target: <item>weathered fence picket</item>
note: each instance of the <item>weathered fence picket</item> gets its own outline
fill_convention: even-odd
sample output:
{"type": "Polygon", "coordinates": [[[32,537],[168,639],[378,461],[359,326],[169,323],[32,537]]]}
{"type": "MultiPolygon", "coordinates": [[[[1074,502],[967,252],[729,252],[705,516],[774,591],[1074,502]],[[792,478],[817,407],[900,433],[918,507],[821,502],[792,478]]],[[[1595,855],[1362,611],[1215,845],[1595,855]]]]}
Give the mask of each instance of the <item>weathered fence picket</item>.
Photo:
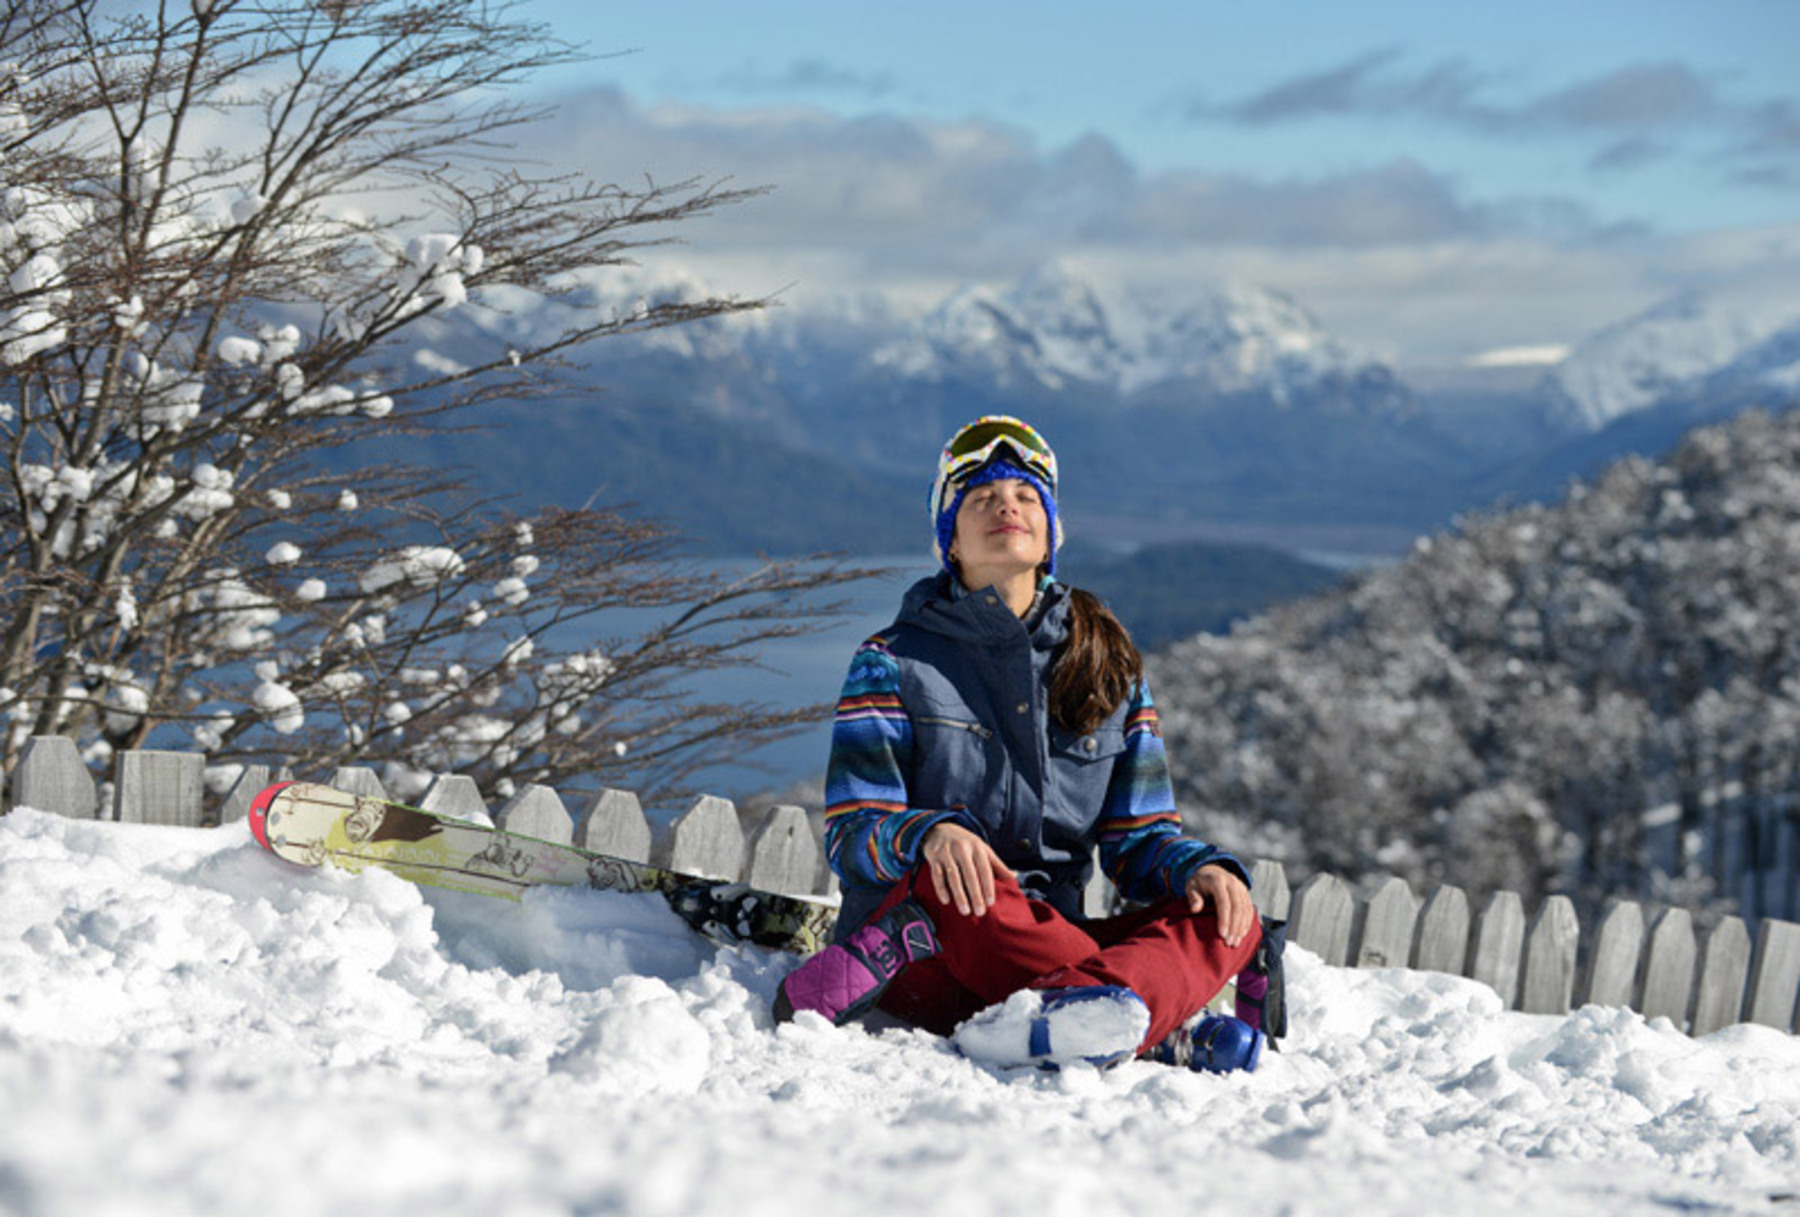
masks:
{"type": "Polygon", "coordinates": [[[1260,859],[1250,867],[1253,899],[1259,913],[1268,918],[1286,921],[1290,918],[1292,897],[1285,871],[1279,863],[1260,859]]]}
{"type": "Polygon", "coordinates": [[[1765,918],[1758,935],[1750,973],[1749,992],[1742,1020],[1787,1030],[1794,1028],[1796,995],[1800,990],[1800,924],[1765,918]]]}
{"type": "Polygon", "coordinates": [[[202,819],[202,802],[204,790],[204,758],[198,754],[161,751],[131,750],[119,753],[116,758],[113,806],[110,818],[118,821],[173,826],[200,826],[202,819]]]}
{"type": "Polygon", "coordinates": [[[652,848],[652,833],[637,796],[633,791],[602,789],[590,800],[578,818],[575,829],[575,843],[582,848],[611,856],[638,862],[649,862],[652,848]]]}
{"type": "Polygon", "coordinates": [[[218,820],[221,824],[232,823],[244,819],[256,794],[278,779],[272,775],[269,766],[261,764],[247,764],[228,790],[219,807],[218,820]]]}
{"type": "Polygon", "coordinates": [[[381,780],[374,770],[359,766],[343,766],[335,770],[328,784],[340,791],[358,796],[386,800],[389,796],[381,780]]]}
{"type": "Polygon", "coordinates": [[[1728,917],[1715,926],[1706,939],[1694,1012],[1689,1030],[1695,1035],[1704,1035],[1736,1023],[1743,1008],[1751,954],[1751,940],[1745,923],[1740,918],[1728,917]]]}
{"type": "Polygon", "coordinates": [[[1571,1009],[1579,941],[1579,925],[1572,901],[1564,896],[1551,896],[1543,904],[1527,935],[1519,1004],[1519,1010],[1530,1013],[1563,1014],[1571,1009]]]}
{"type": "Polygon", "coordinates": [[[1361,909],[1356,919],[1356,936],[1349,960],[1355,967],[1405,967],[1410,956],[1420,904],[1405,880],[1389,877],[1361,909]]]}
{"type": "Polygon", "coordinates": [[[1583,992],[1583,1004],[1633,1007],[1645,935],[1645,927],[1640,905],[1631,901],[1614,901],[1605,911],[1595,938],[1583,992]]]}
{"type": "MultiPolygon", "coordinates": [[[[1463,890],[1441,885],[1422,903],[1402,879],[1388,878],[1362,903],[1340,877],[1316,873],[1294,892],[1280,863],[1259,860],[1250,868],[1259,912],[1289,921],[1289,940],[1335,965],[1405,967],[1466,975],[1490,985],[1507,1005],[1533,1012],[1563,1013],[1578,995],[1584,1003],[1632,1007],[1702,1035],[1743,1020],[1793,1031],[1800,998],[1800,924],[1766,918],[1753,938],[1742,919],[1725,917],[1699,940],[1689,911],[1664,908],[1646,931],[1643,908],[1628,900],[1609,905],[1591,936],[1591,949],[1579,977],[1576,966],[1582,935],[1571,900],[1558,895],[1547,899],[1528,926],[1518,894],[1494,892],[1476,917],[1463,890]]],[[[773,807],[747,838],[733,803],[706,795],[655,835],[634,792],[601,789],[572,816],[560,793],[528,784],[491,816],[473,779],[442,774],[417,799],[425,809],[692,874],[799,894],[836,890],[813,820],[798,806],[773,807]]],[[[196,754],[125,750],[117,755],[106,804],[72,740],[55,736],[30,739],[6,784],[8,805],[70,816],[198,826],[205,822],[204,759],[196,754]]],[[[216,806],[216,822],[239,820],[256,792],[293,774],[246,764],[216,806]]],[[[333,774],[333,785],[353,793],[387,797],[374,770],[347,765],[333,774]]],[[[1087,896],[1091,912],[1109,912],[1116,895],[1098,874],[1087,896]]]]}
{"type": "Polygon", "coordinates": [[[1348,885],[1336,876],[1321,873],[1310,877],[1293,895],[1290,940],[1315,953],[1328,964],[1341,965],[1347,962],[1356,909],[1354,897],[1348,885]]]}
{"type": "Polygon", "coordinates": [[[418,807],[437,815],[452,817],[490,826],[494,825],[494,819],[474,779],[466,775],[448,774],[436,776],[419,798],[418,807]]]}
{"type": "Polygon", "coordinates": [[[652,847],[652,862],[685,874],[735,881],[742,874],[745,854],[745,840],[735,807],[729,799],[702,794],[687,811],[671,825],[652,847]]]}
{"type": "Polygon", "coordinates": [[[519,789],[493,816],[495,826],[505,831],[558,844],[573,844],[573,821],[560,796],[549,787],[529,782],[519,789]]]}
{"type": "Polygon", "coordinates": [[[1412,968],[1462,975],[1466,966],[1470,934],[1470,907],[1466,892],[1454,885],[1440,885],[1428,897],[1419,916],[1410,961],[1412,968]]]}
{"type": "Polygon", "coordinates": [[[797,806],[779,805],[772,808],[752,833],[746,844],[748,860],[743,873],[744,882],[767,891],[796,891],[809,889],[817,872],[820,851],[817,838],[805,810],[797,806]]]}
{"type": "Polygon", "coordinates": [[[1525,933],[1525,922],[1522,901],[1516,893],[1501,891],[1491,895],[1478,920],[1468,975],[1487,984],[1496,991],[1506,1008],[1512,1008],[1517,1001],[1521,959],[1525,933]]]}
{"type": "Polygon", "coordinates": [[[22,806],[79,819],[96,819],[99,803],[97,787],[73,740],[63,736],[33,736],[27,742],[10,779],[11,806],[22,806]]]}
{"type": "Polygon", "coordinates": [[[1638,1009],[1648,1018],[1667,1018],[1679,1026],[1686,1020],[1694,992],[1697,951],[1691,916],[1686,910],[1669,908],[1658,916],[1650,932],[1640,979],[1638,1009]]]}

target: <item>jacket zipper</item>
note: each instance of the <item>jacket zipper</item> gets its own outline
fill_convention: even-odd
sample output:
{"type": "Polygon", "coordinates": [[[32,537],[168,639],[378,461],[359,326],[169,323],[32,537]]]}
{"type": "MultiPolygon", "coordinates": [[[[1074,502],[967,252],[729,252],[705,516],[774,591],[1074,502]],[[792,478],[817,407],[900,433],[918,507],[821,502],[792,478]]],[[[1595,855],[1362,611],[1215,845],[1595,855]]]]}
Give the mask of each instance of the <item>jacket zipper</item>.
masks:
{"type": "Polygon", "coordinates": [[[940,717],[920,717],[917,722],[923,724],[939,725],[957,728],[974,734],[985,741],[991,738],[993,733],[991,729],[979,723],[940,717]]]}

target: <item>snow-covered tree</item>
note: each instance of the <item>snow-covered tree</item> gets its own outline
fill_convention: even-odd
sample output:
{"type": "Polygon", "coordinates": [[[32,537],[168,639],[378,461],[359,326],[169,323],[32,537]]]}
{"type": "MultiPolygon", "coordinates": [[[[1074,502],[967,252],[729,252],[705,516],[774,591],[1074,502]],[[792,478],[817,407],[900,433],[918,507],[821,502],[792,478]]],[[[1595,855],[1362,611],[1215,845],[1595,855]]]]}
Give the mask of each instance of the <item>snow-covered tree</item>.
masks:
{"type": "Polygon", "coordinates": [[[1694,432],[1664,460],[1625,459],[1554,506],[1530,505],[1466,517],[1454,531],[1421,541],[1407,561],[1242,625],[1229,636],[1192,638],[1153,662],[1178,795],[1201,833],[1308,871],[1400,873],[1420,885],[1443,879],[1483,891],[1570,892],[1593,906],[1612,893],[1736,907],[1753,915],[1800,916],[1800,548],[1800,414],[1753,413],[1694,432]]]}
{"type": "Polygon", "coordinates": [[[397,790],[414,793],[429,771],[468,772],[490,793],[583,773],[655,787],[726,746],[744,748],[791,723],[795,715],[693,702],[684,675],[753,657],[756,642],[807,628],[818,611],[797,594],[844,578],[835,568],[770,565],[732,580],[675,564],[667,536],[616,511],[558,509],[527,520],[472,500],[448,477],[382,459],[385,441],[449,420],[478,401],[534,399],[559,383],[569,350],[597,339],[728,314],[758,302],[689,296],[594,307],[592,281],[687,220],[746,194],[694,183],[629,189],[515,167],[505,154],[509,132],[540,115],[510,99],[508,88],[574,52],[503,5],[457,0],[190,0],[178,3],[6,0],[0,11],[0,696],[7,766],[30,734],[73,734],[100,765],[116,747],[201,746],[220,769],[256,757],[315,771],[346,763],[382,763],[397,790]],[[433,351],[420,339],[453,309],[492,315],[529,298],[559,322],[486,351],[433,351]],[[619,609],[657,610],[637,630],[611,625],[619,609]]]}

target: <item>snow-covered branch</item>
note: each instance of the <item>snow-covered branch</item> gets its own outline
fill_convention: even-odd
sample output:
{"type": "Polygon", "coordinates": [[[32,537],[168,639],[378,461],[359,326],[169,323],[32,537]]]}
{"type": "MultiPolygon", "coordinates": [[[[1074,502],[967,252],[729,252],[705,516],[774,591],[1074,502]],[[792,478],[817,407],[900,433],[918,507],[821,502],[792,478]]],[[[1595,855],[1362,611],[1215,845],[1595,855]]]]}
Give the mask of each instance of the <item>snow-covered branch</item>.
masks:
{"type": "Polygon", "coordinates": [[[468,499],[449,476],[392,463],[390,441],[456,422],[466,406],[493,400],[529,401],[558,386],[564,351],[595,338],[754,308],[758,302],[702,297],[613,311],[592,303],[591,280],[668,238],[671,226],[751,193],[693,183],[630,189],[494,165],[491,141],[536,116],[505,89],[572,51],[510,9],[467,0],[103,5],[94,0],[7,0],[0,15],[0,592],[0,700],[7,762],[29,734],[73,734],[94,760],[149,740],[203,748],[223,762],[268,755],[299,764],[387,763],[407,793],[406,771],[471,773],[488,792],[610,766],[643,785],[676,780],[703,743],[751,742],[785,728],[792,716],[696,705],[680,690],[682,673],[745,659],[816,612],[791,598],[846,576],[828,567],[775,567],[747,594],[675,568],[657,530],[610,511],[558,512],[527,521],[468,499]],[[555,303],[556,326],[451,359],[428,345],[434,319],[454,310],[504,311],[522,293],[555,303]],[[658,610],[648,630],[595,638],[622,608],[658,610]]]}

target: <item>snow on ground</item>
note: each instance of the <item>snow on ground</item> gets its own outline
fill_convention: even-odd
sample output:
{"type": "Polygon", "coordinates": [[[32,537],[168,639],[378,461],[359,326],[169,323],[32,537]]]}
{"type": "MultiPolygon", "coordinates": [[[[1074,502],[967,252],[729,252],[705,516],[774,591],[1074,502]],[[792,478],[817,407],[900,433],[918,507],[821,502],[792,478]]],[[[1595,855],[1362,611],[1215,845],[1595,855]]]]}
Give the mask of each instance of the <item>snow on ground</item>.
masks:
{"type": "Polygon", "coordinates": [[[1109,1073],[985,1072],[923,1032],[832,1028],[813,1017],[777,1030],[766,1012],[787,957],[702,944],[651,896],[543,890],[521,905],[419,890],[389,875],[297,871],[257,849],[242,826],[194,830],[82,822],[21,810],[0,822],[0,1213],[37,1217],[126,1214],[862,1214],[1481,1213],[1800,1212],[1800,1038],[1742,1026],[1697,1041],[1626,1011],[1588,1008],[1565,1018],[1506,1014],[1485,987],[1445,975],[1326,968],[1302,951],[1289,964],[1294,1036],[1254,1074],[1213,1077],[1136,1062],[1109,1073]]]}

